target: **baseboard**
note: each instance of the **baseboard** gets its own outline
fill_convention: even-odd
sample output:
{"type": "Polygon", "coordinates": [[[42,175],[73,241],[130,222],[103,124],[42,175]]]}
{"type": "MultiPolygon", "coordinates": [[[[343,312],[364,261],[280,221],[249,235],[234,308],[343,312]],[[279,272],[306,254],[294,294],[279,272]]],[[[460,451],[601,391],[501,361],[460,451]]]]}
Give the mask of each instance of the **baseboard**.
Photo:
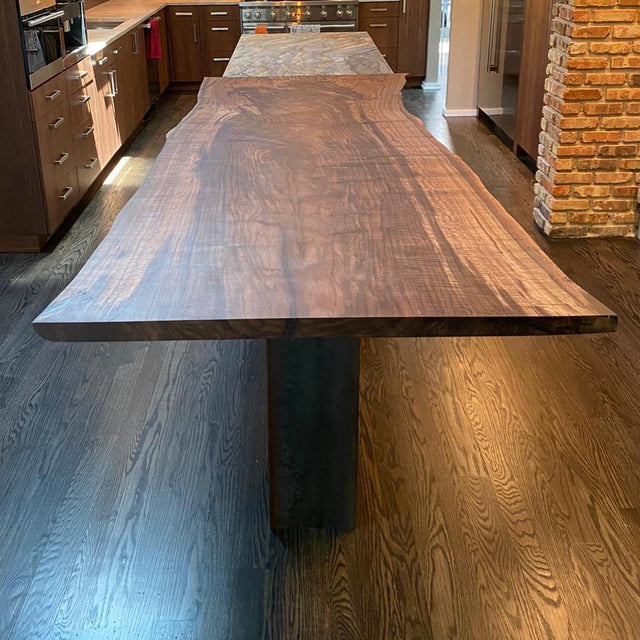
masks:
{"type": "Polygon", "coordinates": [[[425,81],[423,81],[421,85],[421,88],[426,91],[436,91],[441,89],[441,84],[437,82],[435,83],[429,83],[425,81]]]}
{"type": "Polygon", "coordinates": [[[478,112],[477,109],[473,109],[449,110],[445,108],[443,111],[443,115],[445,118],[452,117],[466,117],[477,116],[478,112]]]}

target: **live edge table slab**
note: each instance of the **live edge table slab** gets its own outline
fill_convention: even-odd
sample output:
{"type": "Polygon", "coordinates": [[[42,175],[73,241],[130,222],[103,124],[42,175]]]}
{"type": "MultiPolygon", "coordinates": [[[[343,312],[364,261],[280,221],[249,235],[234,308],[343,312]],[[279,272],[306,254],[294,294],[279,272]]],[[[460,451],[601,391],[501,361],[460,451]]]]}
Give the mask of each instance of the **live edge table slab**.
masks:
{"type": "Polygon", "coordinates": [[[615,330],[616,316],[562,273],[488,192],[467,165],[440,145],[401,105],[402,74],[344,76],[206,79],[196,107],[171,134],[145,181],[115,220],[112,229],[76,277],[34,322],[35,330],[47,339],[66,341],[267,339],[272,526],[350,529],[355,525],[358,401],[359,337],[367,336],[484,336],[602,332],[615,330]]]}

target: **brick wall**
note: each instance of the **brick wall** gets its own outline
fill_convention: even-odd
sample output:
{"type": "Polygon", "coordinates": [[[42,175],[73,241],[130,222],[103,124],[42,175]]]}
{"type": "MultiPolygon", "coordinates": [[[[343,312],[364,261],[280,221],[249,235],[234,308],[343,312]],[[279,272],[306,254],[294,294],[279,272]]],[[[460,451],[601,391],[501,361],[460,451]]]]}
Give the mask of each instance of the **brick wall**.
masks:
{"type": "Polygon", "coordinates": [[[534,219],[543,232],[553,237],[634,236],[638,221],[637,206],[640,172],[640,0],[556,0],[553,10],[551,45],[539,150],[534,219]]]}

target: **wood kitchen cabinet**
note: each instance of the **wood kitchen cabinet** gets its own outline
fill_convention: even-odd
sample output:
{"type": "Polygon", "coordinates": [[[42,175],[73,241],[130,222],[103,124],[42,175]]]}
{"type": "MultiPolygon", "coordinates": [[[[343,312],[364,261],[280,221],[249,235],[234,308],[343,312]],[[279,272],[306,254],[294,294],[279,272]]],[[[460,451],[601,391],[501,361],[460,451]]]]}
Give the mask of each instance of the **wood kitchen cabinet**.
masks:
{"type": "Polygon", "coordinates": [[[398,20],[399,2],[395,1],[381,2],[360,2],[359,7],[358,30],[368,32],[376,45],[392,69],[397,71],[398,20]]]}
{"type": "Polygon", "coordinates": [[[167,9],[169,24],[169,39],[171,66],[171,77],[174,82],[200,82],[203,78],[203,65],[200,26],[198,6],[184,5],[186,6],[172,6],[167,9]]]}
{"type": "Polygon", "coordinates": [[[230,5],[213,5],[200,7],[200,24],[202,36],[203,75],[210,77],[217,77],[222,76],[240,37],[240,14],[238,6],[230,5]]]}
{"type": "Polygon", "coordinates": [[[427,43],[429,20],[429,0],[400,0],[399,5],[397,63],[397,72],[408,74],[407,86],[418,85],[424,80],[426,70],[427,43]]]}
{"type": "Polygon", "coordinates": [[[543,104],[552,15],[552,0],[534,0],[526,3],[524,19],[521,62],[518,89],[518,98],[516,112],[515,144],[517,154],[524,150],[532,159],[538,156],[538,145],[543,104]]]}

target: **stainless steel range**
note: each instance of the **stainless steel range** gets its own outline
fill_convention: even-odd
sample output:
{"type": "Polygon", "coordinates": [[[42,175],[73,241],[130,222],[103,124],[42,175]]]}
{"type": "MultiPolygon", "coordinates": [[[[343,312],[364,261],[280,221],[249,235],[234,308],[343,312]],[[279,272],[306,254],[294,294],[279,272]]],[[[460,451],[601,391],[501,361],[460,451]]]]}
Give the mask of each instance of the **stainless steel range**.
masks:
{"type": "Polygon", "coordinates": [[[348,32],[357,30],[357,13],[358,7],[356,2],[343,2],[315,0],[304,2],[263,0],[256,2],[245,2],[241,3],[243,33],[248,34],[254,33],[257,25],[264,25],[269,33],[314,32],[348,32]]]}

